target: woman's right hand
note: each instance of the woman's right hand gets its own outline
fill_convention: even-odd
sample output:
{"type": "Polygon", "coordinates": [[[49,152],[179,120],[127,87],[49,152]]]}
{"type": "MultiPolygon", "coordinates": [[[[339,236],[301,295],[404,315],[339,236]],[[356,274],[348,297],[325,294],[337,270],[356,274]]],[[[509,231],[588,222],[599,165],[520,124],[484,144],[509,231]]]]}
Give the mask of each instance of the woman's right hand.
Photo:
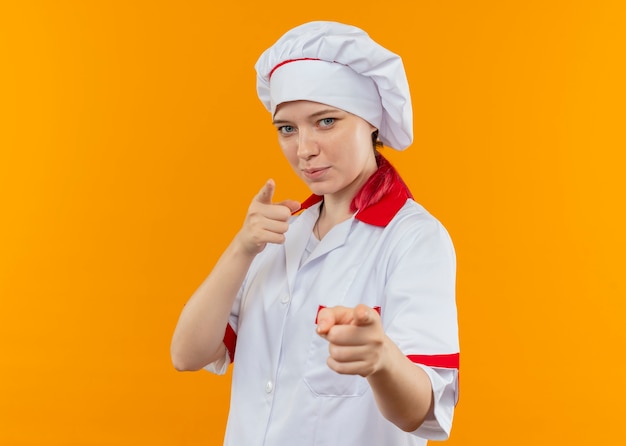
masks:
{"type": "Polygon", "coordinates": [[[300,203],[293,200],[287,200],[277,203],[272,203],[275,186],[274,180],[269,179],[254,198],[249,207],[243,226],[237,235],[236,240],[244,251],[251,255],[255,255],[261,252],[268,243],[282,244],[285,240],[285,234],[289,227],[288,221],[293,213],[300,209],[300,203]]]}

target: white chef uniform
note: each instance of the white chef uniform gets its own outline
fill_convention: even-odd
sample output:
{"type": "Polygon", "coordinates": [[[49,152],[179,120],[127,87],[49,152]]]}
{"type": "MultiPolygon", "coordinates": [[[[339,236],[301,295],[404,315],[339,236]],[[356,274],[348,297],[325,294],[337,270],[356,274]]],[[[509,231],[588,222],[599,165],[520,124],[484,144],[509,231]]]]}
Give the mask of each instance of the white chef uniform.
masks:
{"type": "MultiPolygon", "coordinates": [[[[455,253],[449,237],[443,226],[413,199],[403,183],[398,182],[381,201],[336,226],[317,244],[311,244],[312,230],[319,213],[319,202],[291,220],[284,245],[269,245],[255,258],[234,304],[225,337],[228,352],[223,359],[206,367],[213,372],[224,373],[234,354],[234,363],[231,402],[225,446],[286,445],[310,446],[317,445],[365,446],[426,445],[426,438],[440,440],[448,437],[457,398],[459,350],[455,298],[455,253]],[[320,307],[344,306],[353,308],[361,302],[380,311],[385,332],[408,358],[426,371],[432,383],[434,398],[434,410],[420,428],[412,433],[404,432],[381,416],[366,379],[356,375],[339,375],[327,366],[328,342],[315,333],[315,320],[320,307]],[[308,245],[311,253],[301,264],[308,245]]],[[[321,199],[313,196],[303,207],[321,199]]]]}

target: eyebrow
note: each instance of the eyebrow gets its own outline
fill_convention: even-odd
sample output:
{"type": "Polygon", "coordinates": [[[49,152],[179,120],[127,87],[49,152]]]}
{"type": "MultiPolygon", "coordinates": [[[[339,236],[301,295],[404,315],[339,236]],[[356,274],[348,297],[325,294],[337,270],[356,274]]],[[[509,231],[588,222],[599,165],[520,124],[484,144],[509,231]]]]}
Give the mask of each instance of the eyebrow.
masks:
{"type": "MultiPolygon", "coordinates": [[[[320,116],[330,114],[337,113],[341,111],[338,109],[332,108],[334,109],[325,109],[315,112],[308,116],[308,119],[314,119],[320,116]]],[[[273,120],[273,125],[282,124],[287,124],[291,122],[292,121],[286,120],[273,120]]]]}

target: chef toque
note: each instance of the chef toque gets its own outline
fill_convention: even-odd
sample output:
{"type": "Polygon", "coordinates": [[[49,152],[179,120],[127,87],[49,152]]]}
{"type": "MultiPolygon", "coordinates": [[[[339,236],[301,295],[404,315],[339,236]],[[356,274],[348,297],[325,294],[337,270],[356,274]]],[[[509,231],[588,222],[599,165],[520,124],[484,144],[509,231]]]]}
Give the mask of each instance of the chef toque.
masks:
{"type": "Polygon", "coordinates": [[[411,99],[407,80],[401,58],[373,41],[364,31],[356,27],[335,22],[317,21],[301,25],[287,32],[272,46],[261,55],[255,66],[257,74],[257,93],[266,108],[274,116],[277,106],[284,102],[302,100],[317,102],[341,109],[360,117],[376,127],[379,132],[378,136],[385,146],[401,151],[409,146],[413,139],[411,99]]]}

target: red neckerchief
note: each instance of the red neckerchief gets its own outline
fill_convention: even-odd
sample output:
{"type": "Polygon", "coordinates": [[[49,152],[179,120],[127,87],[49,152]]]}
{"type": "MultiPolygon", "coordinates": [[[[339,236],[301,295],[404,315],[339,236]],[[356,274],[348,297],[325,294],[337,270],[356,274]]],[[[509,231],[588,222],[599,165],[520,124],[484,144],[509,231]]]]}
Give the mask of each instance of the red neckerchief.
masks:
{"type": "MultiPolygon", "coordinates": [[[[355,216],[356,219],[365,223],[376,226],[385,227],[393,218],[406,202],[412,195],[407,186],[400,180],[393,183],[389,192],[383,196],[381,200],[365,208],[358,211],[355,216]]],[[[322,201],[323,196],[313,194],[302,203],[300,211],[306,209],[322,201]]]]}

